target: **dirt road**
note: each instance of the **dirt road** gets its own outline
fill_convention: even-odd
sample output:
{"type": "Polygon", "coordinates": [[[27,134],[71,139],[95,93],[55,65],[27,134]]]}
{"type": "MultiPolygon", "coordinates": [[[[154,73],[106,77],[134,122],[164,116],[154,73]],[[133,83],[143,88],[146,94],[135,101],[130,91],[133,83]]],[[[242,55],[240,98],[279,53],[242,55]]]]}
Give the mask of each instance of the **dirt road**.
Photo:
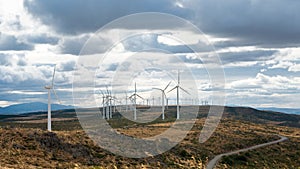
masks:
{"type": "Polygon", "coordinates": [[[288,138],[284,136],[278,135],[280,138],[279,140],[274,141],[266,143],[261,144],[246,148],[230,152],[226,153],[220,154],[216,156],[210,161],[209,162],[207,166],[207,169],[213,169],[218,162],[223,156],[227,156],[231,155],[236,154],[247,151],[259,148],[270,145],[285,141],[286,140],[288,140],[288,138]]]}

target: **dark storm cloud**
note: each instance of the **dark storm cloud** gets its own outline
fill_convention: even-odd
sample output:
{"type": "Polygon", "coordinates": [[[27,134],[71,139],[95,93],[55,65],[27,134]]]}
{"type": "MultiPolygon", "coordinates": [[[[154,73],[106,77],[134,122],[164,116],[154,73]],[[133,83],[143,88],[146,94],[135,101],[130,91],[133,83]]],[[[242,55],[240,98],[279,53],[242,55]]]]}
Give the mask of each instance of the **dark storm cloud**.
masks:
{"type": "Polygon", "coordinates": [[[224,1],[216,0],[193,0],[191,1],[184,1],[185,6],[192,9],[195,13],[194,23],[200,27],[204,32],[222,37],[239,38],[240,40],[255,43],[262,46],[270,46],[274,45],[279,46],[297,46],[300,42],[300,9],[299,11],[300,1],[294,0],[222,0],[224,1]]]}
{"type": "MultiPolygon", "coordinates": [[[[300,44],[300,10],[298,9],[300,5],[300,1],[292,0],[222,0],[198,0],[180,1],[184,7],[182,8],[175,5],[176,1],[170,0],[157,1],[155,0],[146,0],[142,1],[136,0],[91,0],[87,1],[83,0],[67,0],[63,1],[55,0],[47,1],[29,0],[25,0],[24,5],[27,10],[34,16],[40,19],[43,23],[52,27],[58,32],[71,34],[78,33],[94,32],[97,29],[113,20],[122,16],[139,12],[161,12],[173,14],[182,17],[191,21],[206,33],[221,37],[226,37],[239,39],[234,43],[248,44],[267,47],[274,46],[279,47],[290,46],[296,46],[300,44]]],[[[232,43],[222,44],[223,45],[233,45],[232,43]]],[[[119,26],[127,27],[123,23],[119,26]]],[[[172,24],[168,27],[173,29],[172,24]]]]}
{"type": "Polygon", "coordinates": [[[64,39],[60,41],[59,48],[60,48],[60,52],[64,54],[70,54],[77,55],[79,54],[81,49],[85,43],[89,38],[89,36],[85,35],[87,36],[76,37],[68,38],[64,38],[64,39]]]}
{"type": "Polygon", "coordinates": [[[60,38],[52,36],[45,34],[40,34],[38,35],[31,35],[27,37],[26,37],[28,42],[36,44],[49,44],[54,45],[58,43],[59,39],[60,38]]]}
{"type": "Polygon", "coordinates": [[[111,40],[108,38],[97,36],[84,35],[82,36],[75,36],[62,38],[62,39],[59,43],[59,49],[61,53],[66,54],[70,54],[77,55],[81,54],[82,55],[97,54],[106,52],[111,46],[112,44],[111,40]],[[84,47],[85,43],[89,43],[86,46],[85,45],[84,47]]]}
{"type": "Polygon", "coordinates": [[[9,35],[4,34],[0,32],[0,51],[3,50],[1,51],[12,50],[32,50],[33,48],[33,46],[29,44],[19,41],[15,36],[9,35]]]}
{"type": "Polygon", "coordinates": [[[176,1],[172,0],[164,0],[160,1],[152,0],[142,0],[144,1],[136,0],[88,0],[90,1],[82,0],[66,0],[62,1],[58,0],[45,1],[31,0],[25,0],[24,5],[27,10],[34,16],[38,18],[45,24],[53,27],[56,31],[69,34],[82,33],[89,32],[93,32],[109,22],[122,16],[140,12],[161,12],[174,14],[179,16],[186,17],[190,14],[190,12],[175,5],[176,1]]]}

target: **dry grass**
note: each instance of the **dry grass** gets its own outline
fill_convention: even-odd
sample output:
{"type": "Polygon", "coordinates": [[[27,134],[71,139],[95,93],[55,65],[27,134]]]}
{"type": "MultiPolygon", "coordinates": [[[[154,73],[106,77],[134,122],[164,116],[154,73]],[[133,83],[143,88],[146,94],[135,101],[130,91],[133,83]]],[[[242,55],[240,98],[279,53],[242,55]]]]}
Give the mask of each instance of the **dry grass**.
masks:
{"type": "MultiPolygon", "coordinates": [[[[47,123],[47,119],[31,120],[33,119],[27,120],[21,119],[24,121],[15,121],[15,123],[32,123],[30,124],[44,123],[46,124],[47,123]]],[[[52,118],[51,120],[52,122],[61,121],[66,121],[77,120],[77,118],[52,118]]],[[[15,118],[14,120],[16,120],[15,118]]]]}
{"type": "MultiPolygon", "coordinates": [[[[279,126],[283,124],[278,118],[283,119],[284,124],[292,126],[297,126],[296,118],[292,123],[288,123],[289,116],[276,114],[276,118],[262,114],[268,120],[260,119],[261,114],[252,115],[255,110],[247,109],[237,109],[227,108],[227,109],[221,122],[216,130],[209,140],[202,144],[198,141],[201,130],[205,121],[206,113],[209,107],[201,107],[199,116],[192,128],[184,139],[176,146],[167,152],[157,156],[139,159],[133,159],[117,156],[97,146],[84,132],[76,119],[76,114],[70,112],[53,114],[53,133],[46,132],[46,116],[37,114],[25,117],[14,117],[3,119],[0,123],[0,168],[91,168],[205,168],[205,164],[216,155],[222,153],[247,147],[279,139],[275,134],[279,134],[289,137],[290,141],[270,146],[225,159],[220,163],[219,168],[287,168],[288,165],[294,168],[300,167],[300,129],[286,126],[279,126]],[[237,110],[246,112],[250,116],[245,116],[237,110]]],[[[154,122],[143,124],[137,124],[122,118],[109,120],[109,123],[114,129],[123,134],[140,138],[148,138],[162,133],[174,124],[174,120],[169,112],[169,118],[164,121],[158,120],[154,122]]]]}
{"type": "MultiPolygon", "coordinates": [[[[97,146],[86,135],[82,130],[64,131],[58,131],[51,133],[42,130],[36,129],[8,128],[0,128],[0,166],[10,168],[102,168],[100,167],[109,168],[204,168],[207,161],[217,154],[262,143],[277,139],[273,134],[274,133],[285,135],[291,138],[293,142],[280,144],[276,147],[272,149],[267,148],[266,152],[275,153],[278,149],[282,149],[286,151],[296,146],[300,146],[299,135],[299,129],[295,128],[272,126],[274,125],[262,125],[229,119],[223,119],[213,136],[202,145],[197,141],[205,119],[199,119],[187,136],[181,143],[169,151],[161,155],[140,159],[132,159],[113,155],[97,146]]],[[[118,128],[119,132],[139,137],[148,137],[164,131],[173,123],[160,123],[126,128],[118,128]]],[[[253,155],[249,160],[252,160],[251,165],[255,167],[255,161],[259,162],[258,156],[253,155]]],[[[220,168],[227,167],[229,164],[223,163],[220,168]]],[[[284,166],[288,164],[281,161],[279,166],[284,166]]],[[[267,160],[272,161],[273,156],[269,155],[267,160]]],[[[294,162],[293,165],[297,166],[300,162],[294,162]]],[[[244,166],[246,164],[242,163],[236,167],[244,166]]],[[[296,152],[290,154],[297,156],[296,152]]],[[[265,168],[271,168],[266,165],[265,168]]],[[[281,154],[277,155],[276,159],[281,154]]]]}

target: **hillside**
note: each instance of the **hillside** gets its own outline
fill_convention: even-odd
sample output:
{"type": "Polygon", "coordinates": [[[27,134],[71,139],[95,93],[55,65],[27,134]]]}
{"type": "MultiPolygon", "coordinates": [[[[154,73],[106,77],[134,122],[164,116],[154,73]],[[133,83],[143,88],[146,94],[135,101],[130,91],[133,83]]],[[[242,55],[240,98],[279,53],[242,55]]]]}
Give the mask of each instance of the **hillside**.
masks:
{"type": "Polygon", "coordinates": [[[300,107],[299,109],[285,108],[277,108],[271,107],[269,108],[256,108],[259,110],[272,111],[277,112],[281,112],[291,114],[296,114],[300,115],[300,107]]]}
{"type": "MultiPolygon", "coordinates": [[[[281,126],[295,127],[300,128],[300,115],[282,113],[278,112],[258,110],[253,108],[243,107],[225,107],[222,119],[223,118],[231,118],[235,120],[239,120],[251,122],[261,124],[271,124],[281,126]]],[[[26,127],[31,127],[38,126],[38,128],[46,129],[44,127],[46,122],[47,112],[44,111],[40,112],[22,114],[0,115],[0,121],[2,126],[12,123],[13,127],[14,125],[26,127]]],[[[67,109],[63,110],[52,111],[52,117],[54,121],[59,126],[67,126],[61,128],[63,130],[70,130],[65,128],[77,128],[75,129],[81,128],[77,119],[76,115],[75,110],[71,109],[67,109]]],[[[199,109],[198,118],[204,118],[208,116],[209,106],[200,106],[199,109]]],[[[170,106],[168,111],[166,111],[166,117],[175,118],[176,106],[170,106]]],[[[116,112],[114,115],[115,118],[123,117],[116,112]]],[[[128,119],[121,118],[123,121],[128,119]]],[[[57,127],[56,130],[61,130],[57,127]]]]}
{"type": "Polygon", "coordinates": [[[263,111],[252,108],[240,107],[225,107],[225,112],[223,117],[234,118],[234,119],[247,121],[255,123],[268,124],[272,124],[279,125],[283,126],[296,127],[300,128],[300,115],[291,114],[287,114],[278,112],[268,111],[263,111]]]}
{"type": "MultiPolygon", "coordinates": [[[[210,139],[202,145],[198,141],[199,135],[204,123],[208,108],[207,106],[201,106],[198,119],[186,138],[180,143],[169,151],[157,156],[139,159],[132,159],[114,155],[99,147],[93,143],[82,130],[76,118],[75,112],[71,110],[57,111],[53,113],[53,126],[54,132],[50,133],[46,131],[46,113],[35,113],[19,115],[0,116],[0,147],[2,151],[0,153],[0,166],[12,168],[47,168],[142,168],[205,168],[208,161],[218,154],[251,146],[279,139],[276,134],[287,136],[289,140],[285,142],[248,152],[244,154],[227,157],[219,163],[218,168],[291,168],[288,166],[300,167],[299,155],[300,143],[300,129],[296,124],[300,117],[287,114],[273,112],[261,111],[249,108],[231,107],[227,107],[222,120],[217,129],[210,139]]],[[[172,125],[175,107],[170,107],[166,115],[169,119],[165,121],[157,120],[153,122],[144,124],[137,124],[122,118],[117,118],[109,120],[109,122],[113,128],[126,135],[145,138],[160,133],[172,125]]]]}

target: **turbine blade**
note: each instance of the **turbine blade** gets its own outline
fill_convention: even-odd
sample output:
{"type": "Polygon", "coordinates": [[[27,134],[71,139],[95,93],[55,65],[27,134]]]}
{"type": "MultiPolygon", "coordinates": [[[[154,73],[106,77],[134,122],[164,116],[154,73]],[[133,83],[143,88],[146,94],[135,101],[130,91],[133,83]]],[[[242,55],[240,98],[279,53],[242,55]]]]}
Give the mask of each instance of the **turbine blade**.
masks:
{"type": "Polygon", "coordinates": [[[172,91],[178,87],[179,86],[175,86],[174,88],[167,92],[168,93],[172,91]]]}
{"type": "Polygon", "coordinates": [[[166,93],[163,91],[163,93],[165,97],[166,100],[167,98],[166,93]]]}
{"type": "Polygon", "coordinates": [[[105,97],[105,95],[101,89],[100,91],[103,97],[105,97]]]}
{"type": "Polygon", "coordinates": [[[144,100],[144,98],[137,94],[135,95],[144,100]]]}
{"type": "Polygon", "coordinates": [[[56,66],[54,66],[54,69],[52,79],[52,83],[51,84],[53,88],[54,83],[54,79],[56,70],[56,66]]]}
{"type": "Polygon", "coordinates": [[[108,96],[109,94],[108,85],[107,87],[106,85],[106,89],[108,96]]]}
{"type": "Polygon", "coordinates": [[[128,97],[130,99],[136,95],[134,94],[128,97]]]}
{"type": "Polygon", "coordinates": [[[178,87],[186,93],[190,95],[192,95],[190,93],[181,87],[178,87]]]}
{"type": "Polygon", "coordinates": [[[158,88],[151,88],[154,90],[158,90],[163,91],[162,89],[158,88]]]}
{"type": "Polygon", "coordinates": [[[164,91],[168,88],[171,83],[171,80],[165,88],[164,91]]]}
{"type": "Polygon", "coordinates": [[[178,69],[178,84],[180,84],[180,71],[178,69]]]}
{"type": "Polygon", "coordinates": [[[60,105],[61,103],[61,102],[54,88],[51,89],[59,103],[60,105]]]}

